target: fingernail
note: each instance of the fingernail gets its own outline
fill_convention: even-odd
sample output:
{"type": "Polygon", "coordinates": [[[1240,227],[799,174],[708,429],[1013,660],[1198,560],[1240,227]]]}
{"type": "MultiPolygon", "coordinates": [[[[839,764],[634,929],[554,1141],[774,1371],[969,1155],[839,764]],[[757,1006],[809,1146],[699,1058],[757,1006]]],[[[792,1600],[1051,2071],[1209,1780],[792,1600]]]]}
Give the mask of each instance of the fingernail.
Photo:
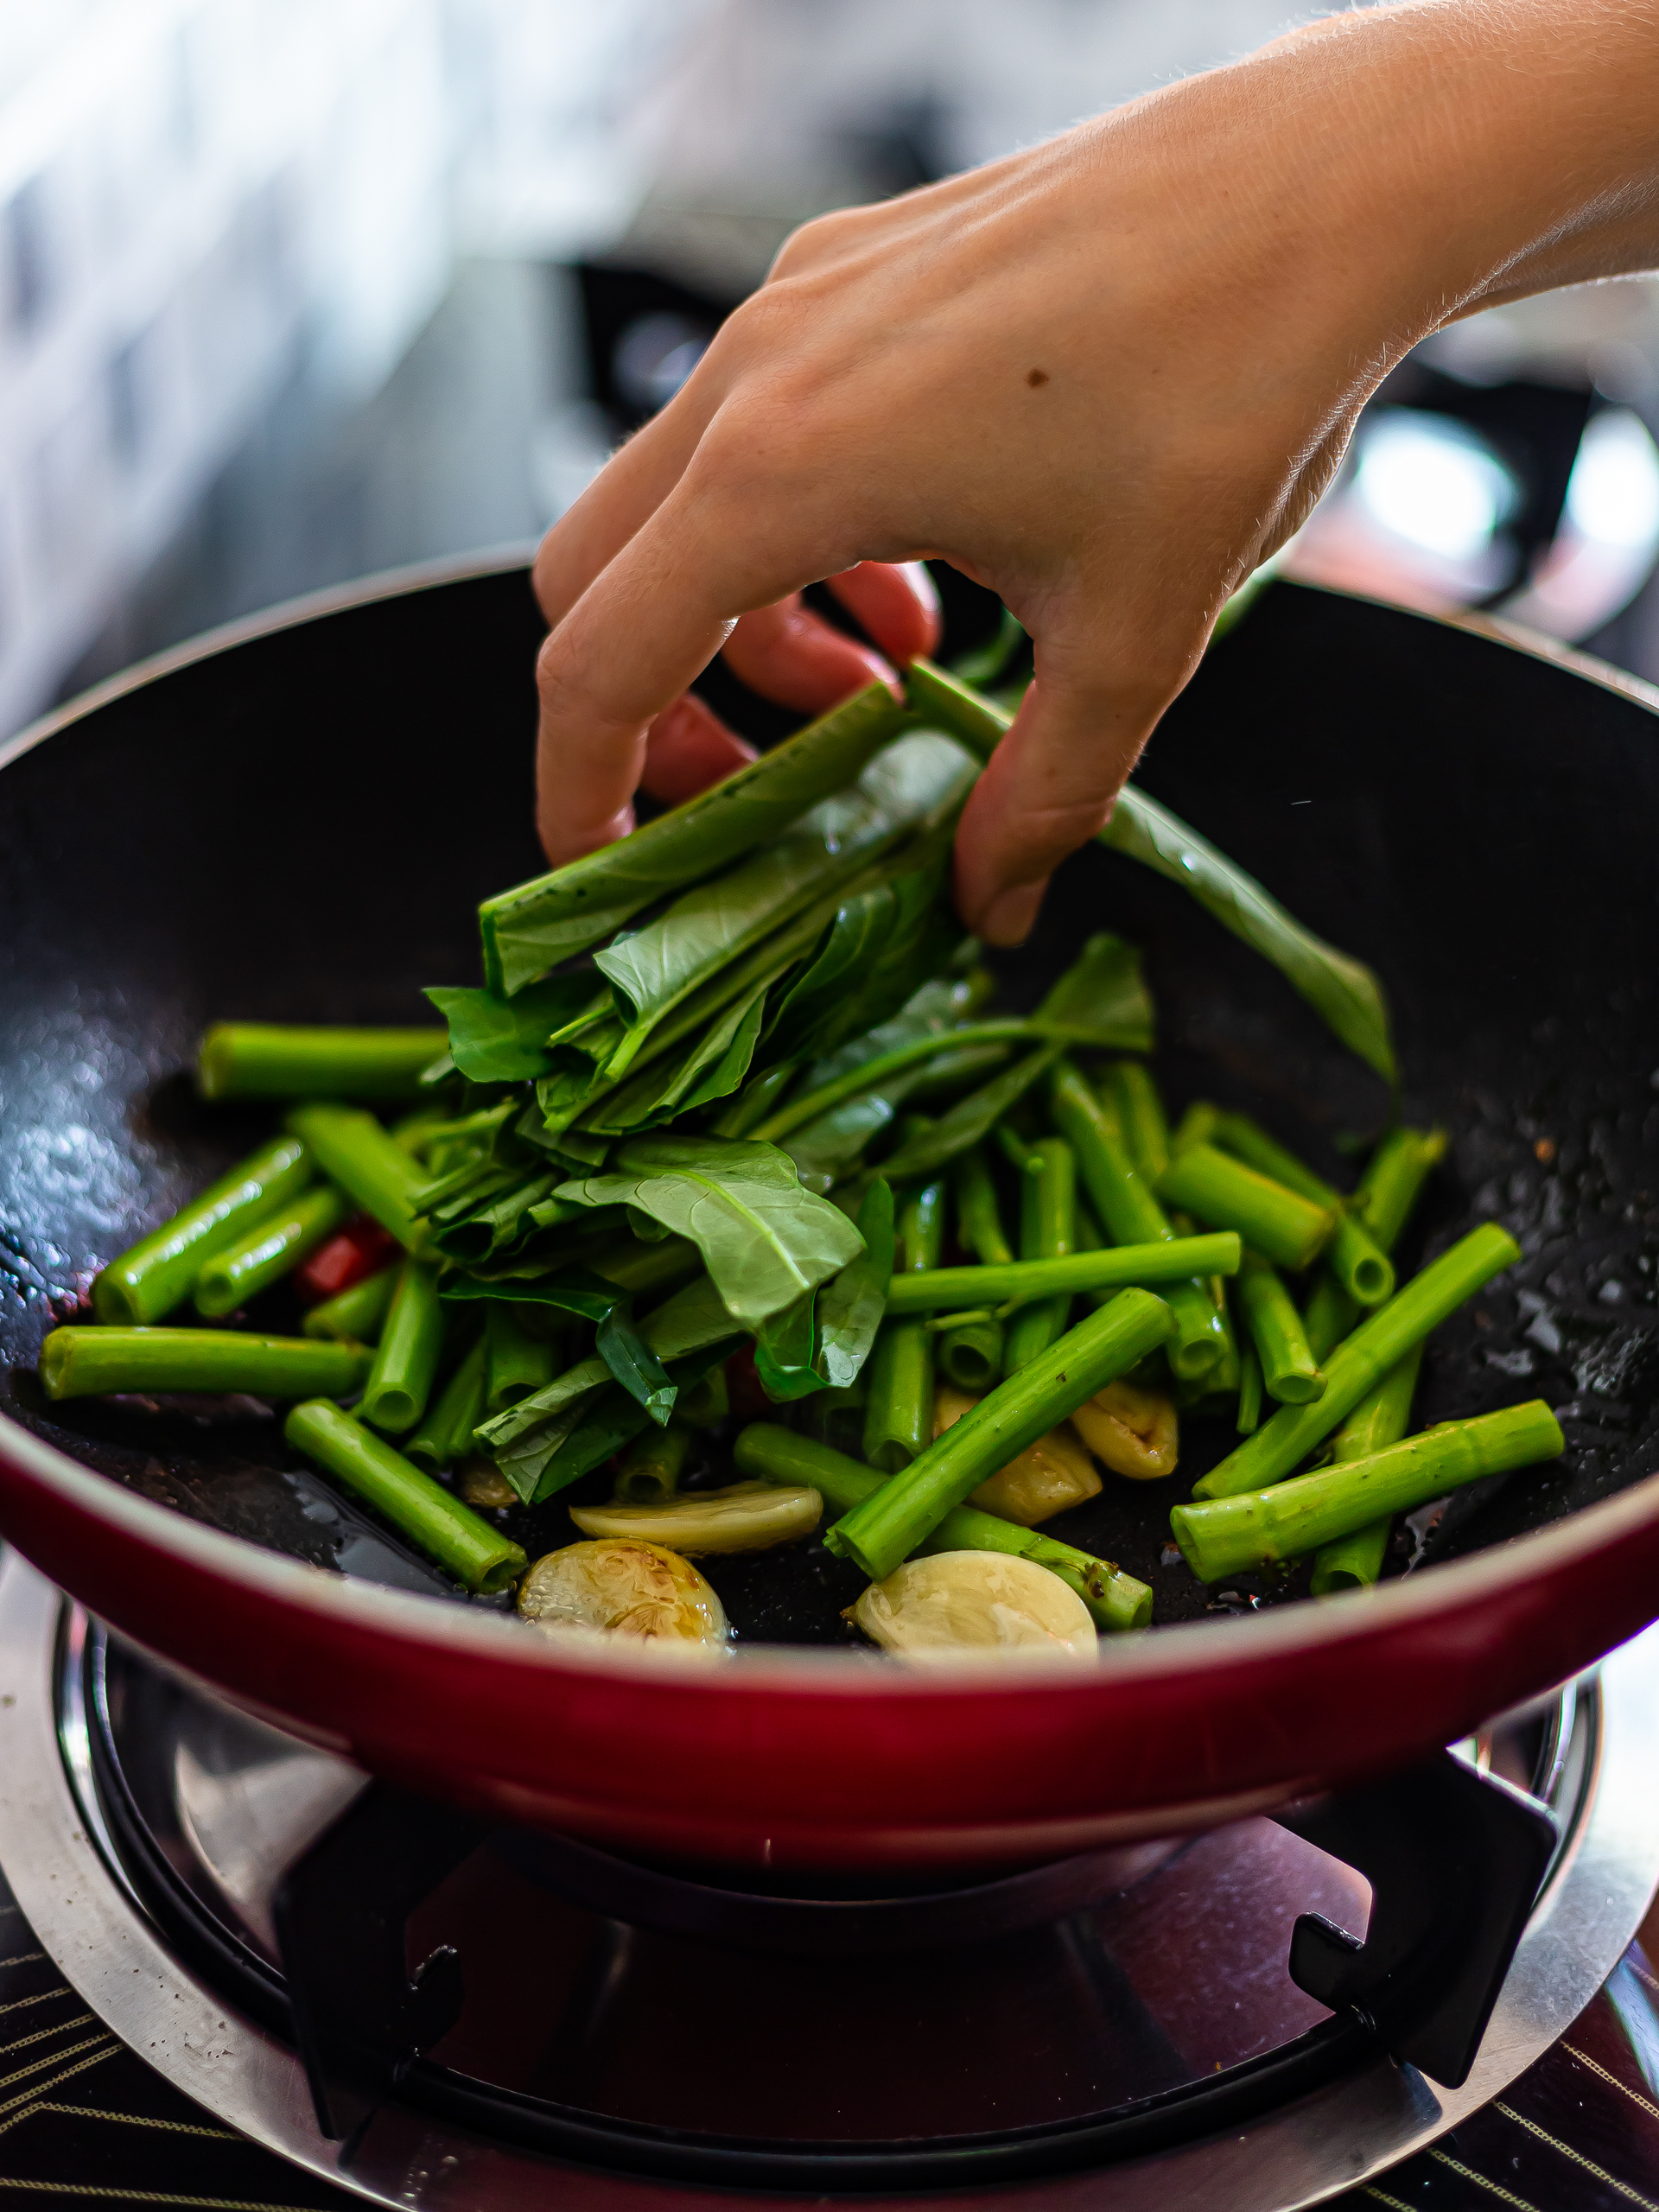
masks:
{"type": "Polygon", "coordinates": [[[1048,880],[1045,880],[1015,887],[1001,893],[988,908],[980,923],[978,934],[988,944],[1003,948],[1023,943],[1036,922],[1048,880]]]}

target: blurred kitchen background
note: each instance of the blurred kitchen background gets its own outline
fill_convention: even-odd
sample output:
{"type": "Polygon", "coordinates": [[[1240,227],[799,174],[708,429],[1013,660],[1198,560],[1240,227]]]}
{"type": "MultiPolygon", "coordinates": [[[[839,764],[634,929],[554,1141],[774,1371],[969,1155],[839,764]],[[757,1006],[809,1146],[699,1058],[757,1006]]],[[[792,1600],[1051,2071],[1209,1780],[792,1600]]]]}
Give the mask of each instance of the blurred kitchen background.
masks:
{"type": "MultiPolygon", "coordinates": [[[[788,229],[817,210],[889,194],[1001,153],[1173,77],[1249,49],[1287,20],[1265,0],[0,0],[0,735],[112,670],[216,622],[367,571],[534,537],[576,496],[617,437],[672,395],[722,315],[756,284],[788,229]]],[[[1292,554],[1294,572],[1425,606],[1476,605],[1575,641],[1659,680],[1659,289],[1645,281],[1580,289],[1476,319],[1424,346],[1378,396],[1342,476],[1292,554]]]]}

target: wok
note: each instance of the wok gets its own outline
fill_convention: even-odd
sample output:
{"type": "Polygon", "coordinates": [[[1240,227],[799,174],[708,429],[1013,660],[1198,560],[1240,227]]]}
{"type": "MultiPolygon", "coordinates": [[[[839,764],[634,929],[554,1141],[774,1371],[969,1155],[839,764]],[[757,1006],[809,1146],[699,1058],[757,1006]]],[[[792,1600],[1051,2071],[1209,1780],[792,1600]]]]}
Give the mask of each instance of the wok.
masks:
{"type": "MultiPolygon", "coordinates": [[[[1446,1122],[1456,1147],[1406,1262],[1495,1214],[1520,1235],[1525,1262],[1438,1336],[1425,1375],[1425,1420],[1541,1395],[1561,1409],[1570,1449],[1560,1465],[1471,1491],[1414,1535],[1414,1570],[1334,1601],[1278,1603],[1276,1585],[1212,1594],[1159,1556],[1171,1496],[1225,1442],[1212,1437],[1172,1485],[1113,1487],[1105,1532],[1179,1624],[1103,1647],[1098,1671],[921,1676],[845,1651],[750,1648],[726,1665],[667,1664],[641,1649],[556,1650],[510,1618],[444,1598],[413,1557],[300,1467],[273,1426],[45,1405],[30,1371],[41,1335],[109,1257],[249,1147],[261,1122],[195,1105],[181,1072],[208,1018],[409,1020],[422,983],[475,978],[474,903],[538,867],[530,832],[534,607],[518,563],[417,573],[305,604],[187,647],[80,700],[14,742],[0,775],[0,1527],[29,1559],[124,1634],[280,1726],[413,1788],[635,1848],[784,1865],[923,1870],[1018,1861],[1195,1827],[1402,1764],[1588,1663],[1659,1613],[1659,1320],[1652,1300],[1659,1224],[1655,694],[1580,659],[1335,595],[1280,585],[1210,658],[1157,736],[1144,783],[1254,870],[1313,926],[1376,964],[1393,994],[1411,1116],[1446,1122]]],[[[1033,944],[1007,963],[1009,989],[1027,999],[1089,927],[1116,926],[1147,947],[1173,1096],[1202,1090],[1245,1103],[1333,1170],[1338,1139],[1376,1132],[1388,1100],[1277,976],[1168,885],[1096,848],[1067,864],[1033,944]]]]}

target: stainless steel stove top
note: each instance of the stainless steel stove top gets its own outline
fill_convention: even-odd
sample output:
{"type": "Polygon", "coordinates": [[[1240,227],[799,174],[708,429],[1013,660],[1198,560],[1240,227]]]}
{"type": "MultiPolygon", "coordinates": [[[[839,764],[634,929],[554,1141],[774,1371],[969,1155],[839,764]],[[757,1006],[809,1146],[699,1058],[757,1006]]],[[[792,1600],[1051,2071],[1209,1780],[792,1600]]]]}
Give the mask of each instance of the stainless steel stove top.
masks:
{"type": "MultiPolygon", "coordinates": [[[[99,2018],[180,2089],[225,2122],[315,2176],[377,2204],[455,2212],[500,2212],[553,2199],[571,2212],[655,2212],[721,2202],[720,2190],[569,2164],[389,2102],[370,2112],[343,2143],[320,2132],[303,2068],[292,2049],[186,1965],[159,1923],[109,1822],[92,1754],[99,1716],[85,1709],[84,1617],[15,1555],[0,1575],[0,1865],[40,1942],[99,2018]]],[[[1537,1795],[1555,1815],[1564,1836],[1466,2084],[1452,2092],[1378,2056],[1244,2125],[1112,2164],[995,2188],[884,2194],[883,2204],[1104,2208],[1281,2212],[1331,2199],[1439,2139],[1500,2094],[1560,2036],[1617,1967],[1659,1883],[1659,1629],[1617,1652],[1598,1674],[1468,1746],[1468,1757],[1537,1795]]],[[[1232,2066],[1303,2034],[1325,2016],[1284,1972],[1290,1923],[1309,1909],[1356,1930],[1364,1925],[1365,1885],[1351,1871],[1269,1822],[1248,1822],[1147,1862],[1141,1878],[1067,1936],[1066,1976],[1099,2017],[1128,1994],[1151,2051],[1103,2037],[1096,2063],[1129,2069],[1232,2066]]],[[[176,1878],[251,1961],[277,1961],[271,1898],[285,1868],[364,1786],[355,1769],[280,1736],[202,1694],[168,1687],[146,1817],[176,1878]]],[[[626,1938],[611,1954],[608,2024],[583,2053],[585,2095],[622,2107],[651,2045],[640,2014],[628,2012],[626,1938]]],[[[720,2069],[744,2063],[711,1986],[709,2052],[683,2050],[680,2063],[695,2112],[720,2094],[720,2069]]],[[[894,1974],[948,1972],[922,1961],[852,1961],[874,2022],[889,1999],[894,1974]]],[[[535,1946],[555,1940],[527,1919],[518,1980],[531,2020],[553,1973],[535,1946]]],[[[1013,2063],[942,2097],[1034,2094],[1013,2063]]],[[[823,2128],[824,2084],[794,2083],[804,2134],[823,2128]]],[[[1051,2028],[1072,2000],[1054,1981],[1039,1992],[1051,2028]]],[[[799,2204],[798,2194],[746,2190],[748,2206],[799,2204]]],[[[1014,2011],[1024,2056],[1033,2018],[1014,2011]]],[[[1056,2027],[1057,2081],[1069,2045],[1056,2027]]],[[[448,2054],[467,2064],[477,2035],[448,2054]]]]}

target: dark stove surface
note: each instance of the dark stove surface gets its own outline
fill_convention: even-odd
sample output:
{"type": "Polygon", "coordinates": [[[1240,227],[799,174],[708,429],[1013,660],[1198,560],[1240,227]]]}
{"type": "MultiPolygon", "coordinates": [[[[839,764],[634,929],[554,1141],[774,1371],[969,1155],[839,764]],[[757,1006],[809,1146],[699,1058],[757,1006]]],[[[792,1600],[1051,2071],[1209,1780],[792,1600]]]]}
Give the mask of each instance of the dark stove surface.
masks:
{"type": "MultiPolygon", "coordinates": [[[[361,2200],[317,2179],[235,2133],[181,2094],[101,2024],[48,1959],[0,1878],[0,2191],[18,2212],[61,2212],[65,2204],[144,2204],[225,2212],[360,2212],[361,2200]]],[[[1563,2038],[1503,2095],[1438,2143],[1373,2184],[1333,2201],[1336,2212],[1373,2212],[1380,2206],[1440,2212],[1633,2212],[1659,2206],[1659,1982],[1638,1941],[1563,2038]]],[[[703,2191],[661,2190],[641,2199],[665,2212],[715,2212],[718,2199],[703,2191]]]]}

